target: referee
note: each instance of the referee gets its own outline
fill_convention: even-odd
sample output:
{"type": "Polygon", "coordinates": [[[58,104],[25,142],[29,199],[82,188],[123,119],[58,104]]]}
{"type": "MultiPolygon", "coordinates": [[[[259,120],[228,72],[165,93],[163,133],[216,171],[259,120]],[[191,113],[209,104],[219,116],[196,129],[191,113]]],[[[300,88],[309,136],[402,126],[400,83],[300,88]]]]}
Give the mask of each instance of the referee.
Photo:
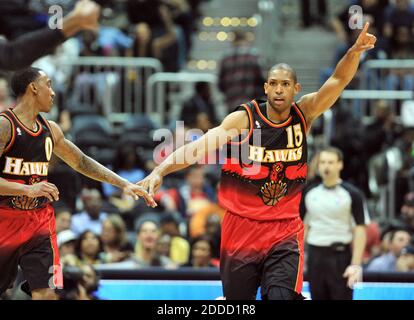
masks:
{"type": "Polygon", "coordinates": [[[340,173],[343,167],[343,154],[338,148],[329,147],[322,150],[319,154],[319,171],[322,181],[312,183],[304,190],[301,205],[301,215],[305,225],[305,240],[308,245],[308,279],[310,284],[311,298],[315,300],[352,300],[352,289],[354,284],[362,279],[362,269],[361,264],[366,241],[365,225],[370,222],[362,192],[350,184],[341,180],[340,173]]]}

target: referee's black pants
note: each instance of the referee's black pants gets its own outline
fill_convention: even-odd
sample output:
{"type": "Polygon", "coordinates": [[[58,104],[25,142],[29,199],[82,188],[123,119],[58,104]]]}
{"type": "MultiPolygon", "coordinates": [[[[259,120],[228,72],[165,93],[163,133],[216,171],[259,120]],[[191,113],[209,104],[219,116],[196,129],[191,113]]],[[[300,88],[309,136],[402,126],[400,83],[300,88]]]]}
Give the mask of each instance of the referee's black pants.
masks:
{"type": "Polygon", "coordinates": [[[343,277],[345,270],[351,263],[352,255],[350,245],[342,244],[339,244],[328,247],[322,247],[309,245],[308,250],[308,264],[307,272],[311,295],[312,300],[352,300],[353,292],[347,285],[347,278],[343,277]]]}

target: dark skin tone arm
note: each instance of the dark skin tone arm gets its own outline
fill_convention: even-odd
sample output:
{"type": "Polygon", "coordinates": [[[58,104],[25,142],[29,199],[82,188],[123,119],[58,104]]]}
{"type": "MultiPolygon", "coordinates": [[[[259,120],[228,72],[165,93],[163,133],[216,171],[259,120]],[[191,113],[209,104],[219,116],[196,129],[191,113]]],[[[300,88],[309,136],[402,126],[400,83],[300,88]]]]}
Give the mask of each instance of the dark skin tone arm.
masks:
{"type": "Polygon", "coordinates": [[[133,184],[122,178],[107,168],[83,153],[78,147],[64,137],[63,133],[59,126],[50,120],[50,123],[54,139],[54,154],[70,166],[76,171],[90,178],[101,182],[105,182],[113,185],[123,190],[124,193],[133,197],[137,200],[139,195],[144,198],[148,205],[155,207],[156,203],[155,202],[142,187],[133,184]]]}
{"type": "Polygon", "coordinates": [[[353,78],[357,71],[362,53],[373,48],[377,38],[373,35],[368,33],[369,23],[366,23],[357,40],[340,61],[331,77],[323,84],[319,91],[303,96],[298,103],[301,107],[306,117],[307,123],[309,125],[319,116],[333,105],[341,95],[343,91],[353,78]]]}

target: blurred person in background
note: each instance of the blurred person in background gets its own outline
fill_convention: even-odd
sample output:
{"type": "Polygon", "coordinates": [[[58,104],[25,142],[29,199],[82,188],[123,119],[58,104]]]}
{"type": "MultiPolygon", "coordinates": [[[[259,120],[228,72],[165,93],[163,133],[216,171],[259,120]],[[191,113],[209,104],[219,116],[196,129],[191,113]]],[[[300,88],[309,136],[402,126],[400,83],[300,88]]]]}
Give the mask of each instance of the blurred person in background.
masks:
{"type": "Polygon", "coordinates": [[[60,207],[55,210],[56,231],[57,234],[65,230],[71,229],[72,218],[72,214],[69,208],[65,207],[60,207]]]}
{"type": "Polygon", "coordinates": [[[396,262],[396,270],[400,272],[413,272],[414,270],[414,246],[410,245],[405,247],[404,247],[401,251],[399,256],[396,262]]]}
{"type": "Polygon", "coordinates": [[[322,181],[311,184],[303,192],[301,204],[301,216],[304,220],[305,230],[305,240],[308,245],[308,256],[307,267],[312,300],[352,300],[354,285],[362,279],[362,262],[366,241],[366,225],[370,220],[362,192],[350,184],[342,180],[340,174],[343,167],[343,154],[338,148],[328,147],[319,151],[319,171],[322,181]]]}
{"type": "Polygon", "coordinates": [[[156,222],[149,220],[144,220],[138,228],[137,233],[137,240],[135,248],[135,254],[134,259],[138,266],[143,267],[157,266],[160,267],[171,267],[175,266],[169,258],[164,256],[160,256],[157,252],[157,244],[159,240],[161,233],[159,227],[156,222]]]}
{"type": "Polygon", "coordinates": [[[184,103],[181,113],[180,120],[184,121],[184,125],[187,127],[200,129],[204,132],[206,132],[213,127],[217,125],[218,121],[216,113],[215,106],[212,100],[210,84],[206,82],[197,82],[195,85],[195,93],[189,100],[184,103]]]}
{"type": "Polygon", "coordinates": [[[82,276],[80,280],[80,285],[82,286],[83,290],[81,290],[81,300],[98,300],[97,296],[95,294],[99,287],[99,277],[96,270],[94,269],[92,265],[88,264],[83,264],[85,265],[80,266],[80,268],[82,272],[82,276]]]}
{"type": "Polygon", "coordinates": [[[78,235],[82,233],[87,230],[91,230],[96,234],[101,234],[102,230],[102,222],[107,218],[107,213],[101,211],[103,206],[103,202],[102,197],[100,193],[97,189],[83,189],[80,196],[82,201],[84,210],[83,211],[72,216],[72,224],[71,229],[78,235]]]}
{"type": "Polygon", "coordinates": [[[188,242],[181,234],[179,228],[179,223],[176,217],[171,213],[167,213],[162,216],[160,220],[160,224],[161,234],[170,236],[170,252],[169,257],[174,263],[179,264],[183,264],[187,262],[189,257],[190,251],[190,246],[188,242]]]}
{"type": "Polygon", "coordinates": [[[76,254],[79,260],[79,265],[88,264],[99,264],[103,262],[101,259],[101,255],[103,251],[103,246],[102,241],[99,236],[92,231],[88,230],[80,234],[77,241],[75,249],[76,254]]]}
{"type": "Polygon", "coordinates": [[[406,246],[410,244],[412,235],[404,229],[398,229],[398,228],[390,232],[390,237],[388,249],[388,252],[384,253],[380,256],[373,259],[368,265],[366,269],[367,271],[380,272],[392,272],[396,271],[396,262],[400,254],[402,249],[406,246]]]}
{"type": "Polygon", "coordinates": [[[173,72],[178,71],[178,60],[175,53],[174,46],[177,40],[172,17],[170,9],[160,0],[127,0],[127,12],[130,24],[134,26],[135,32],[135,42],[132,51],[128,53],[129,56],[142,57],[153,57],[161,61],[166,71],[173,72]]]}
{"type": "Polygon", "coordinates": [[[100,258],[106,263],[118,262],[122,261],[126,259],[132,254],[133,250],[133,246],[128,242],[126,234],[126,227],[125,223],[120,215],[112,214],[107,217],[103,222],[101,237],[103,245],[103,253],[100,258]]]}
{"type": "Polygon", "coordinates": [[[12,102],[11,98],[9,94],[9,90],[7,80],[3,78],[0,78],[0,112],[2,112],[6,110],[11,107],[12,107],[12,102]]]}
{"type": "Polygon", "coordinates": [[[229,109],[236,106],[256,98],[263,97],[263,84],[265,80],[260,62],[260,58],[256,50],[251,46],[251,42],[245,32],[237,29],[234,33],[233,48],[230,52],[223,57],[219,66],[218,87],[224,95],[226,104],[229,109]]]}
{"type": "Polygon", "coordinates": [[[212,245],[209,237],[202,236],[192,240],[190,261],[182,266],[184,267],[203,268],[217,268],[218,265],[212,263],[212,245]]]}
{"type": "Polygon", "coordinates": [[[36,60],[41,57],[51,53],[56,46],[63,43],[66,39],[75,35],[82,30],[96,30],[98,27],[98,22],[100,11],[100,7],[95,2],[88,0],[81,0],[76,3],[75,8],[67,15],[63,19],[62,29],[50,29],[49,27],[25,34],[10,42],[4,41],[0,41],[0,70],[11,71],[21,69],[27,67],[36,60]]]}

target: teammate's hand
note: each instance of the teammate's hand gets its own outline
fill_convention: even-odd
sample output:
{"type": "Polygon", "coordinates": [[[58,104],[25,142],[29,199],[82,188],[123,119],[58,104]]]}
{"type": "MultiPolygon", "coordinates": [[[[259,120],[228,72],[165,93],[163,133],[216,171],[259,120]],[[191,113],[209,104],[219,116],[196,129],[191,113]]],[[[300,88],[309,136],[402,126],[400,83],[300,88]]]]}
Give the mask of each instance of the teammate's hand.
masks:
{"type": "Polygon", "coordinates": [[[358,37],[355,43],[352,48],[352,50],[359,53],[368,50],[373,49],[377,40],[377,38],[373,35],[368,33],[369,26],[369,22],[367,22],[358,37]]]}
{"type": "Polygon", "coordinates": [[[128,183],[123,189],[123,193],[126,195],[132,196],[136,201],[140,198],[138,197],[143,197],[146,202],[147,205],[153,207],[154,209],[157,205],[155,201],[151,195],[149,195],[147,191],[141,186],[132,183],[128,183]]]}
{"type": "Polygon", "coordinates": [[[154,198],[155,193],[158,191],[161,186],[163,181],[163,177],[158,173],[154,170],[155,171],[152,171],[150,175],[149,175],[145,178],[137,183],[137,185],[141,186],[146,190],[148,191],[150,196],[154,198]]]}
{"type": "Polygon", "coordinates": [[[73,8],[72,14],[79,19],[81,29],[86,30],[97,30],[99,25],[98,21],[100,14],[100,6],[93,1],[89,0],[79,0],[76,4],[74,10],[73,8]]]}
{"type": "Polygon", "coordinates": [[[358,265],[351,265],[347,267],[343,275],[344,278],[348,278],[347,284],[349,288],[353,289],[354,285],[357,283],[362,281],[362,267],[358,265]]]}
{"type": "Polygon", "coordinates": [[[31,185],[28,187],[28,191],[26,195],[31,198],[44,197],[48,198],[51,202],[60,200],[59,199],[59,191],[55,185],[51,183],[45,181],[31,185]]]}

